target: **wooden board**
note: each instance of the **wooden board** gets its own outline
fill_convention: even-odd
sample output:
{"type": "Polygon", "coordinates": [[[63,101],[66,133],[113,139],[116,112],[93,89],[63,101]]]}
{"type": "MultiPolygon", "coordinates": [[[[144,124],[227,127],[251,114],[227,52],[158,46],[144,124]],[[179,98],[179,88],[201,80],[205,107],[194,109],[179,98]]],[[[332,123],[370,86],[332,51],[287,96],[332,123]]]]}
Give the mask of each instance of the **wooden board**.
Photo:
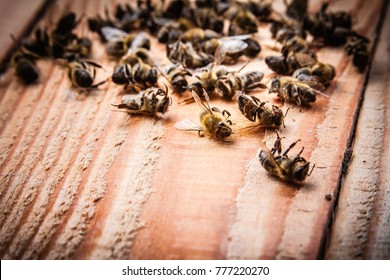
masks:
{"type": "Polygon", "coordinates": [[[48,5],[49,1],[41,0],[19,0],[17,1],[0,1],[0,9],[2,16],[0,19],[0,26],[2,27],[0,30],[0,62],[2,62],[5,55],[14,47],[14,43],[9,35],[12,34],[15,38],[19,39],[32,24],[36,24],[33,22],[38,13],[40,12],[44,5],[48,5]]]}
{"type": "MultiPolygon", "coordinates": [[[[1,82],[0,107],[0,176],[0,258],[33,259],[226,259],[312,259],[321,257],[321,249],[335,200],[327,201],[325,195],[336,194],[342,159],[351,128],[364,78],[351,64],[342,49],[324,48],[318,53],[321,60],[335,65],[338,76],[327,91],[329,98],[319,98],[311,108],[302,109],[296,106],[278,103],[274,96],[262,92],[255,94],[260,98],[290,109],[285,128],[280,130],[286,145],[298,139],[302,140],[296,149],[305,146],[303,156],[316,165],[313,175],[301,186],[284,183],[268,175],[258,161],[260,142],[265,141],[270,147],[276,136],[272,130],[259,130],[243,135],[235,134],[231,143],[220,143],[189,132],[177,131],[172,124],[186,117],[196,122],[200,109],[194,104],[185,106],[176,104],[181,97],[173,96],[173,103],[165,117],[159,120],[138,116],[130,116],[113,111],[110,104],[119,102],[121,89],[110,82],[88,95],[77,98],[69,92],[69,83],[62,68],[50,61],[40,61],[42,77],[39,84],[28,87],[21,86],[8,72],[1,82]]],[[[372,38],[383,2],[357,0],[332,2],[331,8],[353,11],[358,19],[357,30],[372,38]]],[[[103,13],[106,1],[58,1],[47,13],[58,17],[63,10],[69,9],[89,15],[103,13]]],[[[262,27],[258,35],[264,50],[245,70],[255,69],[264,71],[267,79],[271,73],[264,63],[264,56],[275,53],[264,45],[273,45],[266,27],[262,27]]],[[[103,46],[96,42],[93,51],[93,59],[100,62],[107,71],[98,73],[97,81],[109,76],[115,62],[108,59],[103,46]]],[[[235,103],[212,98],[213,105],[231,111],[233,120],[239,122],[242,118],[235,103]]],[[[164,64],[165,47],[154,42],[152,50],[164,64]]],[[[311,5],[312,10],[318,9],[320,1],[311,5]]],[[[234,69],[238,69],[246,62],[242,60],[234,69]]]]}
{"type": "Polygon", "coordinates": [[[333,259],[390,259],[390,253],[390,199],[390,161],[390,138],[390,113],[389,69],[390,57],[390,6],[388,6],[386,19],[374,59],[369,81],[366,91],[363,105],[361,110],[356,133],[356,138],[353,148],[353,155],[348,173],[342,185],[336,216],[326,257],[333,259]]]}

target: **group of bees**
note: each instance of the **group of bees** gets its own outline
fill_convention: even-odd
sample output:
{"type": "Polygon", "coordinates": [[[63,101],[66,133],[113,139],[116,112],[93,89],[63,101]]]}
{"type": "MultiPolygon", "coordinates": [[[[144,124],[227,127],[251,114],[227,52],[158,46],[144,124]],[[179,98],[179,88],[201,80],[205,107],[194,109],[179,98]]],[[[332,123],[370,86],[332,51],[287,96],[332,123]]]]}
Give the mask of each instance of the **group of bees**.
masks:
{"type": "MultiPolygon", "coordinates": [[[[369,62],[368,48],[369,40],[352,30],[352,19],[348,12],[327,12],[328,3],[324,3],[318,12],[312,15],[307,13],[308,0],[284,1],[287,13],[283,14],[273,11],[272,2],[265,0],[240,1],[236,0],[172,0],[168,2],[157,3],[150,0],[136,0],[136,7],[129,4],[118,4],[112,16],[106,7],[104,15],[98,15],[88,18],[89,31],[95,32],[105,45],[108,56],[118,62],[112,71],[111,80],[114,84],[122,86],[125,93],[120,104],[112,105],[131,114],[142,114],[157,116],[165,114],[172,103],[167,84],[164,89],[158,87],[158,78],[163,76],[175,94],[182,95],[188,91],[192,97],[183,100],[179,104],[197,103],[201,109],[198,125],[187,119],[176,122],[175,127],[180,130],[195,131],[201,136],[206,135],[217,140],[226,141],[233,133],[233,123],[230,119],[231,115],[228,111],[211,106],[210,96],[217,96],[224,99],[237,101],[238,108],[245,117],[257,126],[276,129],[283,126],[288,109],[284,112],[277,106],[248,94],[252,91],[268,88],[269,93],[274,93],[283,101],[305,107],[314,101],[331,82],[335,76],[335,67],[319,60],[311,45],[345,45],[346,52],[353,57],[353,64],[362,70],[369,62]],[[259,71],[244,71],[245,65],[237,71],[230,70],[225,64],[235,64],[243,57],[247,59],[255,58],[261,51],[260,43],[254,36],[260,24],[268,24],[273,37],[280,45],[281,56],[265,56],[265,64],[278,75],[272,78],[269,87],[261,82],[265,74],[259,71]],[[151,51],[150,35],[155,36],[160,43],[165,45],[167,57],[173,64],[159,65],[151,51]],[[313,39],[310,44],[306,38],[309,33],[313,39]]],[[[88,59],[93,42],[86,37],[79,37],[73,32],[82,19],[77,17],[72,11],[62,16],[52,29],[37,29],[32,39],[22,40],[11,62],[17,77],[27,84],[35,82],[40,77],[35,60],[44,57],[49,57],[62,62],[73,87],[80,91],[95,88],[108,80],[94,83],[96,70],[103,67],[88,59]]],[[[289,157],[288,153],[299,141],[292,143],[286,150],[282,150],[282,137],[276,132],[276,140],[271,151],[264,144],[259,155],[260,163],[268,172],[286,181],[300,182],[310,175],[314,167],[301,156],[303,149],[294,157],[289,157]]]]}

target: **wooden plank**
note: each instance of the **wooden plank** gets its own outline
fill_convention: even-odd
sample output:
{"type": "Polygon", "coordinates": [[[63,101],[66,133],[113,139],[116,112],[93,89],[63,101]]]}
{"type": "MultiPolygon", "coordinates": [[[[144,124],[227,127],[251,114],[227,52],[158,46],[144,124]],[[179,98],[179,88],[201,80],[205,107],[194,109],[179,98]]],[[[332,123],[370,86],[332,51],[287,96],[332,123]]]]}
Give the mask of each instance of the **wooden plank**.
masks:
{"type": "Polygon", "coordinates": [[[0,62],[2,62],[6,54],[14,47],[14,42],[10,39],[10,34],[14,35],[15,38],[20,38],[35,18],[39,12],[48,1],[46,0],[21,0],[17,1],[1,1],[0,4],[1,17],[0,18],[0,26],[2,27],[0,30],[0,62]]]}
{"type": "MultiPolygon", "coordinates": [[[[330,98],[319,98],[311,109],[277,103],[285,110],[290,106],[290,111],[286,121],[287,128],[280,131],[286,144],[300,138],[300,145],[305,146],[304,157],[317,165],[311,177],[301,187],[281,182],[265,173],[258,160],[259,145],[264,139],[270,146],[276,137],[273,131],[261,130],[245,135],[235,134],[231,143],[221,143],[189,133],[176,130],[172,124],[184,118],[198,120],[199,108],[194,104],[183,106],[177,104],[180,97],[173,95],[173,104],[162,120],[156,120],[138,116],[129,116],[112,111],[110,104],[120,101],[120,89],[110,82],[83,98],[76,99],[66,93],[69,83],[64,76],[63,69],[49,61],[40,61],[42,76],[40,84],[29,87],[22,86],[7,73],[0,99],[0,176],[0,258],[11,258],[139,259],[304,258],[312,259],[318,256],[324,231],[334,202],[325,201],[325,195],[336,191],[342,157],[364,77],[357,72],[341,49],[322,48],[319,53],[320,59],[336,66],[337,72],[336,80],[327,92],[330,98]]],[[[332,8],[355,11],[358,19],[358,30],[371,37],[381,8],[381,1],[357,1],[332,2],[332,8]]],[[[59,1],[48,13],[59,16],[64,9],[71,9],[80,14],[94,15],[103,12],[105,3],[116,4],[108,1],[59,1]]],[[[94,59],[108,69],[106,73],[98,72],[97,81],[106,77],[116,63],[108,59],[103,46],[97,42],[94,46],[94,59]]],[[[245,70],[256,69],[271,75],[264,62],[264,57],[275,52],[265,47],[260,56],[249,64],[245,70]]],[[[243,119],[235,103],[212,98],[213,105],[231,111],[233,120],[239,121],[243,119]]],[[[274,45],[266,26],[261,28],[258,37],[264,45],[274,45]]],[[[165,47],[153,41],[152,50],[165,63],[165,47]]],[[[264,92],[255,95],[274,104],[279,101],[264,92]]],[[[242,60],[234,69],[238,69],[246,62],[242,60]]],[[[311,8],[316,9],[320,4],[319,0],[311,8]]]]}
{"type": "Polygon", "coordinates": [[[370,74],[370,79],[365,91],[364,101],[361,111],[356,133],[356,137],[353,147],[353,157],[348,173],[342,185],[340,196],[328,250],[325,258],[334,259],[390,259],[390,160],[390,89],[389,84],[390,78],[389,74],[390,52],[390,6],[387,6],[387,14],[370,74]]]}

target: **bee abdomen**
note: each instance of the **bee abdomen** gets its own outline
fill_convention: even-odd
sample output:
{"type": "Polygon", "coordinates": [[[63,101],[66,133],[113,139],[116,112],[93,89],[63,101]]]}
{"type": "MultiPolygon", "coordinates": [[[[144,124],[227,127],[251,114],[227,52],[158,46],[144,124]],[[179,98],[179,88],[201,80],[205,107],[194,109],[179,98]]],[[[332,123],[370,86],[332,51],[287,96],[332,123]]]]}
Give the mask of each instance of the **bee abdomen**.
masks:
{"type": "Polygon", "coordinates": [[[261,164],[267,172],[273,173],[274,167],[272,163],[270,161],[266,154],[263,150],[261,150],[259,156],[260,162],[261,164]]]}

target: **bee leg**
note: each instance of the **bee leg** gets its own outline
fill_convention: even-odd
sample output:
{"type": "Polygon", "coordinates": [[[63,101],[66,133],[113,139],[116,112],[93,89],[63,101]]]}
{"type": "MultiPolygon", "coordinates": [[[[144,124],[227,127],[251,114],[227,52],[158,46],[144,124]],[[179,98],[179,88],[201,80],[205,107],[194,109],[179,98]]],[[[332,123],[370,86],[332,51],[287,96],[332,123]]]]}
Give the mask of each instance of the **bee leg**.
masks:
{"type": "Polygon", "coordinates": [[[233,125],[232,121],[230,120],[226,120],[226,121],[229,125],[233,125]]]}
{"type": "Polygon", "coordinates": [[[307,173],[308,178],[312,173],[315,166],[315,164],[313,164],[312,169],[311,168],[310,172],[307,173]]]}
{"type": "Polygon", "coordinates": [[[275,130],[275,131],[277,135],[277,139],[274,144],[274,146],[271,150],[271,154],[275,155],[276,150],[280,156],[282,150],[281,145],[281,140],[285,137],[280,137],[280,135],[279,135],[277,130],[275,130]]]}
{"type": "Polygon", "coordinates": [[[222,114],[225,118],[225,120],[229,119],[229,118],[231,115],[231,113],[226,110],[224,110],[223,109],[222,114]]]}
{"type": "MultiPolygon", "coordinates": [[[[294,142],[287,148],[283,154],[283,156],[286,156],[289,151],[300,141],[301,141],[299,138],[298,140],[294,142]]],[[[301,153],[303,150],[302,148],[302,150],[301,153]]]]}
{"type": "Polygon", "coordinates": [[[304,148],[303,146],[301,150],[298,154],[297,157],[301,157],[300,156],[304,149],[304,148]]]}
{"type": "Polygon", "coordinates": [[[199,137],[204,137],[205,136],[204,131],[200,130],[198,130],[198,133],[199,137]]]}

